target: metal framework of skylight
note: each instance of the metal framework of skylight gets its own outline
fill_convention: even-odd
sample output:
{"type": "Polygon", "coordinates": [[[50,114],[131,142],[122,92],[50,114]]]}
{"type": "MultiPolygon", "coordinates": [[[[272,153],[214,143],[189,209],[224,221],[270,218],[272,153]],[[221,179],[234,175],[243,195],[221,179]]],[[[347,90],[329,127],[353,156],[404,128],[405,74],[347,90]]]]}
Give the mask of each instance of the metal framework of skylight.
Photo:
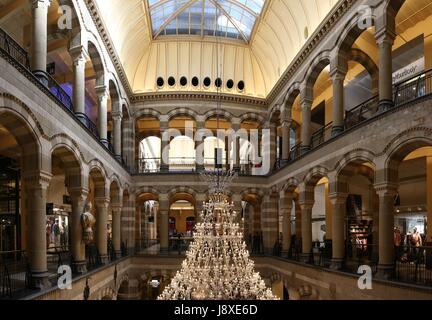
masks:
{"type": "Polygon", "coordinates": [[[265,0],[144,0],[148,9],[151,22],[153,39],[166,35],[214,36],[235,39],[249,43],[255,25],[264,7],[265,0]]]}

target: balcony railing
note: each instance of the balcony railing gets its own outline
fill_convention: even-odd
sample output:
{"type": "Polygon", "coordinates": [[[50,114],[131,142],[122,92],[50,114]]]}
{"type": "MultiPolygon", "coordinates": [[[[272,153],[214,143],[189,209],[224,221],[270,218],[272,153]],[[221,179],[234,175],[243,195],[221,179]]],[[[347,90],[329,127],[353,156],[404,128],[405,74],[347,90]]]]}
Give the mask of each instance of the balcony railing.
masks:
{"type": "Polygon", "coordinates": [[[28,53],[12,38],[3,30],[0,27],[0,50],[6,53],[10,58],[19,63],[24,67],[28,69],[30,68],[30,65],[28,53]]]}
{"type": "MultiPolygon", "coordinates": [[[[412,77],[399,83],[394,85],[393,89],[394,99],[394,104],[391,108],[387,109],[380,108],[379,103],[379,96],[375,96],[346,112],[344,121],[345,131],[366,123],[369,120],[379,116],[388,111],[395,108],[417,100],[432,94],[432,70],[428,70],[412,77]]],[[[311,151],[334,138],[331,133],[332,122],[312,134],[311,151]]],[[[301,144],[297,144],[291,151],[290,158],[291,162],[300,158],[303,154],[300,152],[301,144]]],[[[341,133],[338,137],[342,135],[341,133]]]]}

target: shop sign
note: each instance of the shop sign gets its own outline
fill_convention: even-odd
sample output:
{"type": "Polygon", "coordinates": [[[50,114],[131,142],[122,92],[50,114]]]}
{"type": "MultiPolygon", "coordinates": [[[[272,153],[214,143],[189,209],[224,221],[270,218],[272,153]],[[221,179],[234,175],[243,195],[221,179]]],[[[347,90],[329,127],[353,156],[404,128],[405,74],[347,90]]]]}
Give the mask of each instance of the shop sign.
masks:
{"type": "Polygon", "coordinates": [[[407,79],[423,71],[424,71],[425,65],[425,61],[424,56],[416,61],[397,71],[393,73],[393,84],[398,83],[407,79]]]}

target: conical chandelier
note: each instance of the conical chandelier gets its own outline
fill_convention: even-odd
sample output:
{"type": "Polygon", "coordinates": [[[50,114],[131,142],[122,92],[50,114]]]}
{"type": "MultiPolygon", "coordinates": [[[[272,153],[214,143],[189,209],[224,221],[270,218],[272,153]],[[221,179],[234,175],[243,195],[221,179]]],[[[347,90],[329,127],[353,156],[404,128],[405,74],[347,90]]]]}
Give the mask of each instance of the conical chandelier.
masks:
{"type": "Polygon", "coordinates": [[[192,242],[187,252],[181,268],[163,292],[157,299],[162,300],[278,300],[268,288],[258,273],[254,271],[254,263],[249,257],[249,252],[243,239],[243,231],[237,220],[237,212],[235,212],[233,203],[228,202],[228,197],[225,193],[226,187],[236,175],[232,170],[222,174],[221,170],[214,173],[203,173],[202,177],[210,184],[211,191],[208,202],[204,202],[203,210],[200,214],[201,221],[197,223],[192,242]]]}

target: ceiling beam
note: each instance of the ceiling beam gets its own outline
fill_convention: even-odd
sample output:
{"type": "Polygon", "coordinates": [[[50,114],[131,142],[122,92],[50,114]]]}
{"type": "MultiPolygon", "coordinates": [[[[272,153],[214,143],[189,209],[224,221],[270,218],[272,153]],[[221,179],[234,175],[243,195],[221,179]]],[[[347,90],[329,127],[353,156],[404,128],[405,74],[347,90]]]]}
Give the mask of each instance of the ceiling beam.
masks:
{"type": "Polygon", "coordinates": [[[236,0],[224,0],[228,2],[229,2],[234,5],[239,7],[246,11],[252,15],[253,15],[256,19],[259,15],[252,10],[248,7],[236,0]]]}
{"type": "Polygon", "coordinates": [[[173,13],[161,26],[157,31],[155,34],[154,38],[156,38],[165,28],[167,26],[184,11],[190,6],[199,0],[190,0],[182,6],[173,13]]]}
{"type": "Polygon", "coordinates": [[[145,15],[149,34],[151,39],[153,38],[153,33],[152,22],[148,0],[143,0],[142,3],[142,8],[145,15]]]}
{"type": "MultiPolygon", "coordinates": [[[[250,42],[244,33],[234,20],[231,17],[224,9],[224,8],[219,5],[216,1],[212,0],[210,0],[215,6],[221,10],[224,15],[225,15],[238,31],[246,43],[250,42]]],[[[217,21],[216,19],[216,23],[217,25],[217,21]]],[[[217,27],[216,30],[217,32],[217,27]]]]}

